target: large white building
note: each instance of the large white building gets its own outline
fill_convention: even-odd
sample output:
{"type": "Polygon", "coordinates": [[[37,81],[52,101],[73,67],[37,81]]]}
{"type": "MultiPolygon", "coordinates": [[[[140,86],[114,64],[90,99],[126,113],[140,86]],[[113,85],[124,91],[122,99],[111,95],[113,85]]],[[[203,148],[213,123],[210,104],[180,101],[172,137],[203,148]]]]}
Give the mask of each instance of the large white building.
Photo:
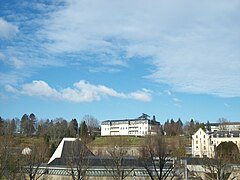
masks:
{"type": "Polygon", "coordinates": [[[224,130],[220,131],[210,132],[207,133],[200,128],[193,136],[192,134],[192,155],[195,157],[202,157],[206,156],[208,157],[212,157],[214,156],[216,147],[222,142],[230,142],[230,141],[234,143],[238,146],[238,149],[240,149],[240,131],[238,130],[233,131],[229,130],[224,130]]]}
{"type": "Polygon", "coordinates": [[[135,119],[112,120],[107,120],[102,122],[101,125],[101,136],[109,136],[124,135],[143,136],[150,134],[155,134],[159,131],[160,125],[160,123],[159,122],[155,120],[155,116],[153,116],[153,119],[149,119],[151,118],[147,115],[143,113],[142,116],[139,117],[135,119]]]}
{"type": "Polygon", "coordinates": [[[205,126],[206,130],[208,127],[206,126],[210,126],[211,132],[213,132],[223,130],[232,130],[230,131],[240,130],[240,122],[224,122],[220,123],[211,123],[207,124],[206,122],[205,126]]]}

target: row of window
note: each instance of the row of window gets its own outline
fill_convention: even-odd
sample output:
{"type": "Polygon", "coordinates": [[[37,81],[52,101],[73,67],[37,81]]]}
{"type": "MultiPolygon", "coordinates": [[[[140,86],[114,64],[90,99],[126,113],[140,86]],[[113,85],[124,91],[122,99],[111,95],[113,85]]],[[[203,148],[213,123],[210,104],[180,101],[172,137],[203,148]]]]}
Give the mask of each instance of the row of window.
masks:
{"type": "MultiPolygon", "coordinates": [[[[128,130],[133,129],[139,129],[137,128],[142,129],[141,127],[120,127],[120,130],[125,130],[130,129],[128,130]]],[[[119,129],[119,127],[112,127],[110,128],[105,128],[105,131],[111,129],[109,130],[119,129]]],[[[147,130],[147,127],[145,127],[145,130],[147,130]]],[[[144,129],[144,128],[143,127],[143,129],[144,129]]]]}
{"type": "MultiPolygon", "coordinates": [[[[200,141],[196,140],[196,144],[198,144],[198,142],[200,141]]],[[[206,144],[206,140],[204,140],[203,143],[206,144]]]]}
{"type": "MultiPolygon", "coordinates": [[[[206,150],[206,146],[203,146],[203,149],[206,150]]],[[[198,149],[198,146],[196,146],[196,149],[198,149]]]]}
{"type": "MultiPolygon", "coordinates": [[[[198,139],[198,135],[196,135],[196,139],[198,139]]],[[[205,140],[205,135],[203,137],[205,140]]],[[[201,134],[201,133],[200,132],[200,134],[201,134]]]]}

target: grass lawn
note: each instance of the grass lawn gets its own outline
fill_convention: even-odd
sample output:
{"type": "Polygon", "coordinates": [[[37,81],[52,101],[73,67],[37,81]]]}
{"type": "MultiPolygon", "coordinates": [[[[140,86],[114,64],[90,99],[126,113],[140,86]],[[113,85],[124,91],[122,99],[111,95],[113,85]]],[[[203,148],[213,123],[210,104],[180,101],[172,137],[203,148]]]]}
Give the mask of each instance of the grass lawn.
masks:
{"type": "Polygon", "coordinates": [[[141,144],[144,139],[143,137],[127,136],[105,136],[103,137],[96,137],[96,139],[92,142],[91,143],[92,146],[113,146],[121,144],[123,146],[136,146],[141,145],[141,144]]]}

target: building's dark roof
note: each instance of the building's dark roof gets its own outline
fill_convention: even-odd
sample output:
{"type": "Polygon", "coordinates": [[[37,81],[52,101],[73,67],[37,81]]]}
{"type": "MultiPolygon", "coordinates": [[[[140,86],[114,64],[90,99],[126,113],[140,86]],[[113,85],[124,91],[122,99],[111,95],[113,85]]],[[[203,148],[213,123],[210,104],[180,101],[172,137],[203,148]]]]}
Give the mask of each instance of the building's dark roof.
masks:
{"type": "Polygon", "coordinates": [[[133,119],[126,119],[112,120],[108,120],[102,121],[101,125],[102,123],[102,125],[106,124],[110,124],[114,122],[126,122],[131,123],[129,122],[135,121],[148,120],[148,123],[155,125],[160,125],[160,123],[154,119],[151,120],[149,117],[151,117],[143,113],[140,117],[133,119]]]}
{"type": "MultiPolygon", "coordinates": [[[[127,157],[129,156],[124,157],[120,157],[102,156],[85,156],[83,162],[85,166],[91,167],[91,169],[94,169],[96,167],[100,167],[105,168],[110,167],[114,167],[117,165],[113,163],[115,162],[121,158],[122,158],[121,166],[126,169],[136,167],[134,168],[139,168],[143,167],[142,164],[138,158],[132,157],[127,157]]],[[[56,158],[54,161],[47,165],[53,167],[55,166],[58,167],[68,167],[69,163],[68,162],[68,158],[56,158]]]]}
{"type": "Polygon", "coordinates": [[[213,133],[209,134],[214,137],[240,137],[240,131],[235,130],[235,131],[222,130],[222,131],[211,132],[213,133]]]}
{"type": "MultiPolygon", "coordinates": [[[[224,122],[222,123],[209,123],[210,126],[214,126],[227,125],[240,125],[240,122],[224,122]]],[[[207,123],[204,124],[207,125],[207,123]]]]}
{"type": "Polygon", "coordinates": [[[71,159],[75,159],[76,162],[78,158],[79,160],[79,156],[94,156],[94,154],[88,149],[86,145],[83,144],[80,140],[70,141],[65,140],[61,151],[61,157],[58,157],[53,160],[49,165],[66,165],[69,161],[71,159]]]}

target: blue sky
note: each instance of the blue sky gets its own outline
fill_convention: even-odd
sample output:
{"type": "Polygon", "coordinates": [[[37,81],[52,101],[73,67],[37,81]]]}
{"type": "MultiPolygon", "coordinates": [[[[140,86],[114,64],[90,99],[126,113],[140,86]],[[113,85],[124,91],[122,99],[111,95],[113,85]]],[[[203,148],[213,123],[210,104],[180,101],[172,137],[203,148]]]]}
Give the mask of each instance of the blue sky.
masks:
{"type": "Polygon", "coordinates": [[[89,114],[94,116],[100,121],[108,119],[134,118],[144,113],[155,116],[161,123],[172,118],[181,118],[184,122],[193,119],[203,122],[209,121],[214,122],[223,117],[231,121],[240,121],[240,0],[215,0],[209,1],[179,0],[153,0],[149,1],[137,0],[123,0],[119,1],[105,0],[74,0],[60,1],[34,0],[30,1],[22,0],[1,0],[0,5],[0,116],[4,118],[20,117],[25,113],[29,114],[33,112],[39,119],[62,117],[68,119],[76,118],[80,120],[84,115],[89,114]]]}

